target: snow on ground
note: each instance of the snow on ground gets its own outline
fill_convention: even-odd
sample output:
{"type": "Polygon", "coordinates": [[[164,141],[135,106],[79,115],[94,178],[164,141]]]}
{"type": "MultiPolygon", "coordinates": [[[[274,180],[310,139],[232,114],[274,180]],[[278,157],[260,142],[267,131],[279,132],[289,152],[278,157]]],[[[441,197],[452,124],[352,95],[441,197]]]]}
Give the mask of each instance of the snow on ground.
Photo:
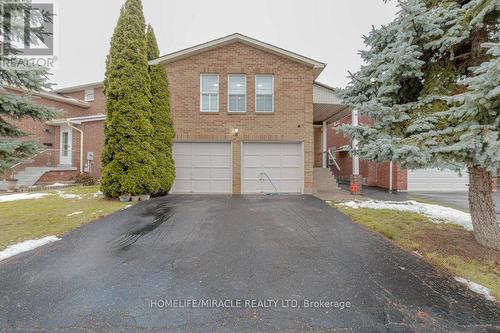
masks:
{"type": "Polygon", "coordinates": [[[57,183],[53,183],[55,184],[47,185],[47,187],[52,187],[65,186],[69,184],[67,184],[57,183]]]}
{"type": "Polygon", "coordinates": [[[26,252],[36,248],[44,245],[50,243],[60,240],[60,238],[53,236],[50,236],[39,239],[29,240],[9,246],[4,250],[0,252],[0,261],[24,252],[26,252]]]}
{"type": "Polygon", "coordinates": [[[82,197],[80,195],[74,194],[65,193],[62,191],[57,191],[57,195],[65,199],[82,199],[82,197]]]}
{"type": "Polygon", "coordinates": [[[13,194],[0,196],[0,202],[5,202],[21,200],[32,199],[39,199],[49,194],[47,193],[16,193],[18,194],[13,194]]]}
{"type": "Polygon", "coordinates": [[[96,198],[103,195],[103,192],[99,191],[98,191],[93,194],[93,198],[96,198]]]}
{"type": "Polygon", "coordinates": [[[81,214],[84,212],[82,211],[79,211],[71,213],[67,215],[66,216],[68,217],[81,214]]]}
{"type": "Polygon", "coordinates": [[[369,200],[365,201],[350,201],[338,204],[339,205],[355,209],[360,208],[383,209],[392,209],[402,211],[413,212],[422,214],[430,218],[434,223],[450,223],[462,226],[463,227],[468,230],[472,230],[472,223],[470,214],[463,212],[459,210],[438,205],[427,204],[414,201],[402,201],[404,202],[386,201],[369,200]]]}
{"type": "Polygon", "coordinates": [[[495,297],[492,294],[490,289],[481,285],[464,278],[460,277],[455,277],[455,280],[466,285],[470,290],[479,294],[483,295],[486,299],[491,301],[495,301],[495,297]]]}

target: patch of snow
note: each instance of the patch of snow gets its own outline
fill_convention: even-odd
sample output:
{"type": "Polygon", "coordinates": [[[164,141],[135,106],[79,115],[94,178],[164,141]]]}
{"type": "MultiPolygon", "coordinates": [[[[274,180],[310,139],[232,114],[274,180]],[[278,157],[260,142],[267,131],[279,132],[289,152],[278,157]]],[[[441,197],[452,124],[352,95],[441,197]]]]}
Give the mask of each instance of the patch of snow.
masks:
{"type": "Polygon", "coordinates": [[[383,209],[391,209],[401,211],[420,213],[430,218],[432,222],[439,223],[450,223],[462,226],[463,227],[468,230],[472,230],[472,223],[470,214],[459,210],[443,206],[423,203],[412,201],[405,201],[401,202],[391,201],[386,201],[369,200],[365,201],[350,201],[338,204],[339,205],[355,209],[360,208],[383,209]]]}
{"type": "Polygon", "coordinates": [[[50,236],[39,239],[30,240],[8,246],[4,251],[0,251],[0,261],[16,255],[21,253],[29,251],[41,246],[60,240],[60,238],[53,236],[50,236]]]}
{"type": "Polygon", "coordinates": [[[122,209],[126,209],[132,207],[132,205],[130,204],[128,205],[127,205],[122,209]]]}
{"type": "Polygon", "coordinates": [[[77,211],[79,212],[74,212],[67,215],[66,216],[68,217],[81,214],[84,212],[82,211],[77,211]]]}
{"type": "Polygon", "coordinates": [[[61,186],[65,186],[68,184],[57,183],[53,183],[55,184],[47,185],[47,187],[56,187],[61,186]]]}
{"type": "Polygon", "coordinates": [[[93,198],[96,198],[103,195],[104,194],[100,191],[98,191],[93,194],[93,198]]]}
{"type": "Polygon", "coordinates": [[[57,191],[57,195],[59,195],[59,197],[66,199],[81,199],[83,198],[79,195],[75,194],[65,193],[62,191],[57,191]]]}
{"type": "Polygon", "coordinates": [[[12,194],[8,195],[0,196],[0,202],[7,202],[20,200],[33,199],[39,199],[49,194],[47,193],[19,193],[17,194],[12,194]]]}
{"type": "Polygon", "coordinates": [[[481,285],[464,278],[460,277],[455,277],[454,279],[459,282],[464,284],[472,291],[479,294],[483,295],[486,299],[491,301],[495,301],[495,297],[492,294],[490,289],[481,285]]]}

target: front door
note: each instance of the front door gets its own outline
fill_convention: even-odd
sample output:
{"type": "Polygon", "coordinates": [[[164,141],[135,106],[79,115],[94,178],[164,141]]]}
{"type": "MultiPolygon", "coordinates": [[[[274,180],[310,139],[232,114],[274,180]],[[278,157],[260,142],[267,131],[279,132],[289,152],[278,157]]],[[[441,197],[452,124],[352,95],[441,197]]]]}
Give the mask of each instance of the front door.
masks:
{"type": "Polygon", "coordinates": [[[61,126],[60,135],[60,164],[63,165],[72,165],[72,129],[68,126],[61,126]]]}

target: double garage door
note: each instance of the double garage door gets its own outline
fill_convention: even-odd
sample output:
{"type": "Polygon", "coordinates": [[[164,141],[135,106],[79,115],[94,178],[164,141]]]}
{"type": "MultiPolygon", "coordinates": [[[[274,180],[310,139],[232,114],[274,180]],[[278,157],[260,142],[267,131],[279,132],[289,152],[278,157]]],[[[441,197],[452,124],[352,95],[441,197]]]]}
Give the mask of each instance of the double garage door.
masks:
{"type": "MultiPolygon", "coordinates": [[[[247,194],[273,193],[277,190],[282,193],[303,193],[303,157],[302,144],[298,143],[243,143],[241,158],[241,181],[242,193],[247,194]]],[[[233,162],[231,150],[231,143],[209,142],[176,142],[174,146],[174,158],[176,165],[176,177],[171,193],[203,193],[226,194],[232,193],[232,178],[233,162]]]]}
{"type": "Polygon", "coordinates": [[[408,179],[408,191],[433,191],[431,192],[440,191],[467,191],[468,189],[469,178],[466,170],[460,173],[448,170],[428,169],[418,169],[416,170],[408,170],[407,175],[408,179]]]}

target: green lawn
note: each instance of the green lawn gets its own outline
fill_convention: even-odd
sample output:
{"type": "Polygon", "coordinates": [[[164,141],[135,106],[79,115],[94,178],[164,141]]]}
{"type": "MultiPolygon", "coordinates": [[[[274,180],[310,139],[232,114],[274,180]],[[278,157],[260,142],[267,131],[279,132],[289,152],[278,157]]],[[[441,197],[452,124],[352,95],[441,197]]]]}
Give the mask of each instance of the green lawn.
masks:
{"type": "Polygon", "coordinates": [[[53,235],[61,235],[79,226],[124,208],[128,204],[113,200],[107,200],[102,195],[98,195],[98,185],[88,187],[75,187],[59,190],[45,191],[50,195],[37,199],[30,199],[7,202],[0,202],[0,251],[9,245],[23,241],[53,235]],[[61,194],[78,195],[80,198],[62,198],[61,194]],[[79,214],[69,215],[73,213],[79,214]]]}
{"type": "Polygon", "coordinates": [[[338,205],[331,204],[344,213],[349,216],[352,220],[378,232],[405,249],[411,251],[417,251],[429,262],[447,271],[452,275],[466,278],[491,289],[496,298],[500,298],[500,251],[490,250],[479,245],[475,240],[472,233],[458,226],[450,224],[437,224],[430,222],[428,218],[417,213],[407,212],[385,209],[350,208],[338,205]]]}

